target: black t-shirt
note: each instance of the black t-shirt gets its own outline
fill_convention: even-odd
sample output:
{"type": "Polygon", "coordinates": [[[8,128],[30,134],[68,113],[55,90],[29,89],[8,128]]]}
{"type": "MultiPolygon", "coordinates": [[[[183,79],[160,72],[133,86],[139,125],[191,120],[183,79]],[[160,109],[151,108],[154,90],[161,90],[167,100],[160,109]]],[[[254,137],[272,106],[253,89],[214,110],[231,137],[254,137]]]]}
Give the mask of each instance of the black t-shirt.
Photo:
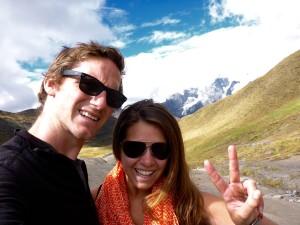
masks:
{"type": "Polygon", "coordinates": [[[0,225],[7,225],[17,224],[32,225],[99,225],[98,218],[94,202],[89,189],[87,171],[84,161],[80,160],[74,161],[59,153],[49,144],[38,139],[30,134],[26,131],[22,130],[17,132],[15,136],[9,141],[0,147],[0,225]]]}

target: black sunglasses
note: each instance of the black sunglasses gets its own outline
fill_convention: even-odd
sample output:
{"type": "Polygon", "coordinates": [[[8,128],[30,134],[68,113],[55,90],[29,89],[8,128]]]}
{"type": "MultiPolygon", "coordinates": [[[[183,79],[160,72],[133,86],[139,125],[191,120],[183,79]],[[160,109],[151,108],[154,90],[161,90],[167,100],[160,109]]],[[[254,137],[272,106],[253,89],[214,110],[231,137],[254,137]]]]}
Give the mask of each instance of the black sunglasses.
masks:
{"type": "MultiPolygon", "coordinates": [[[[146,143],[137,141],[126,141],[124,142],[123,143],[123,151],[126,156],[130,158],[137,158],[143,155],[146,151],[148,145],[146,143]]],[[[152,143],[150,146],[150,150],[152,155],[158,159],[160,160],[164,160],[168,158],[170,154],[170,152],[168,144],[163,142],[158,142],[156,143],[152,143]]]]}
{"type": "Polygon", "coordinates": [[[82,92],[88,95],[92,96],[96,96],[100,94],[101,92],[105,91],[107,92],[107,96],[106,100],[108,105],[111,107],[116,109],[121,107],[122,105],[127,99],[121,92],[117,91],[106,86],[100,81],[94,77],[85,73],[79,72],[80,71],[68,70],[63,70],[61,75],[68,76],[80,76],[80,80],[79,87],[82,92]]]}

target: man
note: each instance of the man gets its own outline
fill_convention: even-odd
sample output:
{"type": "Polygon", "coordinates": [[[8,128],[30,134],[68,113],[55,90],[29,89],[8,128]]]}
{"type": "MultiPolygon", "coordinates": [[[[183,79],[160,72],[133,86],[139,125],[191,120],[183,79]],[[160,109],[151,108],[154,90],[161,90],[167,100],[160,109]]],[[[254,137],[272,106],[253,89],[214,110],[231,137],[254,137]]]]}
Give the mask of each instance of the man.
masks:
{"type": "Polygon", "coordinates": [[[98,220],[94,203],[91,196],[88,181],[87,170],[84,161],[77,159],[78,154],[86,141],[91,139],[110,117],[115,108],[120,108],[127,98],[122,94],[122,76],[124,68],[124,58],[117,49],[99,44],[95,42],[81,43],[72,48],[64,47],[50,66],[42,83],[40,92],[38,96],[41,103],[39,110],[39,116],[31,128],[27,131],[23,130],[17,131],[13,138],[0,147],[0,225],[18,224],[39,225],[78,225],[98,225],[98,220]]]}

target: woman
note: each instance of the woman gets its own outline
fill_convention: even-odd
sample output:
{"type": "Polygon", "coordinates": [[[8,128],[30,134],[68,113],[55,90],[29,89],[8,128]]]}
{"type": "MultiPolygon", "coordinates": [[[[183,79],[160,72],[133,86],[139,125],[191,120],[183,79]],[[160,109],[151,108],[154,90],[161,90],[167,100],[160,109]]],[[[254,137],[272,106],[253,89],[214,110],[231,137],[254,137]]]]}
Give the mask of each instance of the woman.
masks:
{"type": "MultiPolygon", "coordinates": [[[[161,104],[155,103],[151,100],[142,100],[128,107],[120,114],[114,130],[113,141],[113,154],[117,160],[117,164],[105,179],[96,200],[96,204],[101,224],[185,224],[189,225],[208,224],[240,224],[246,225],[253,224],[261,219],[262,215],[258,210],[263,211],[263,202],[261,192],[256,189],[255,182],[248,180],[242,184],[239,176],[238,163],[234,146],[229,146],[230,174],[230,184],[226,183],[216,171],[209,161],[205,161],[205,167],[212,180],[224,198],[223,200],[211,194],[200,191],[190,178],[188,165],[185,160],[184,145],[180,129],[176,120],[161,104]]],[[[270,225],[276,224],[264,217],[260,224],[270,225]]]]}

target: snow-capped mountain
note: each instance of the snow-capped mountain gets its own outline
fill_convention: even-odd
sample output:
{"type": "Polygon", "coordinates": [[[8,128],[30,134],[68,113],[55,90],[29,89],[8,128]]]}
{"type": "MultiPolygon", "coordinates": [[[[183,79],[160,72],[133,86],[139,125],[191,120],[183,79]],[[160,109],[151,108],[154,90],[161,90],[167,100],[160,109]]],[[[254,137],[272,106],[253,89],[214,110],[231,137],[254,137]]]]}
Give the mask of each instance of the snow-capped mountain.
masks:
{"type": "Polygon", "coordinates": [[[177,93],[172,95],[163,103],[171,112],[175,117],[181,118],[185,116],[193,113],[202,107],[217,101],[225,97],[231,95],[235,91],[235,87],[240,81],[234,81],[230,82],[227,78],[217,78],[212,84],[206,87],[202,91],[197,88],[191,88],[187,90],[184,90],[183,94],[177,93]]]}

